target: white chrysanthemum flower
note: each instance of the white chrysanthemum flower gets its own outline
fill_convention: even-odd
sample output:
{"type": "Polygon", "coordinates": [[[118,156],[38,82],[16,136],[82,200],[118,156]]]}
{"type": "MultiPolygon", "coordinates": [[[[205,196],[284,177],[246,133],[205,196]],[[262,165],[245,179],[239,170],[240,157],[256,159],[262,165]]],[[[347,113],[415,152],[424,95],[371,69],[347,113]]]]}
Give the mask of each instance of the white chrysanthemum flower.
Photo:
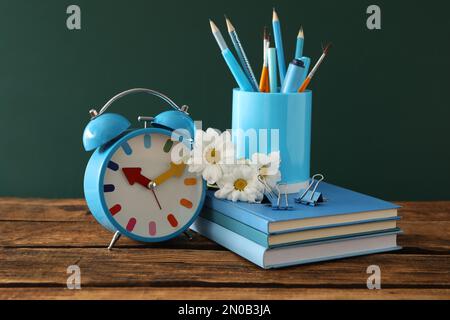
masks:
{"type": "Polygon", "coordinates": [[[220,133],[214,129],[209,128],[205,132],[201,130],[196,130],[196,134],[194,146],[190,158],[187,162],[189,171],[201,174],[208,184],[214,184],[218,182],[223,175],[223,171],[222,166],[234,162],[234,145],[231,140],[231,136],[229,132],[220,133]]]}
{"type": "Polygon", "coordinates": [[[229,171],[224,174],[219,184],[220,189],[214,193],[217,198],[232,200],[233,202],[240,201],[253,203],[261,201],[263,197],[263,186],[258,180],[258,171],[256,167],[243,164],[238,164],[228,167],[229,171]]]}
{"type": "MultiPolygon", "coordinates": [[[[232,160],[230,159],[231,162],[227,162],[227,164],[221,166],[223,174],[224,175],[228,173],[231,173],[236,166],[239,165],[244,165],[248,166],[251,165],[250,160],[243,158],[239,158],[241,159],[234,159],[232,160]]],[[[219,185],[220,188],[221,181],[219,180],[217,184],[219,185]]]]}
{"type": "Polygon", "coordinates": [[[281,174],[279,169],[280,165],[280,154],[278,150],[277,152],[273,152],[268,155],[260,153],[256,153],[252,155],[250,164],[256,166],[260,176],[263,177],[268,184],[273,187],[281,180],[281,174]]]}

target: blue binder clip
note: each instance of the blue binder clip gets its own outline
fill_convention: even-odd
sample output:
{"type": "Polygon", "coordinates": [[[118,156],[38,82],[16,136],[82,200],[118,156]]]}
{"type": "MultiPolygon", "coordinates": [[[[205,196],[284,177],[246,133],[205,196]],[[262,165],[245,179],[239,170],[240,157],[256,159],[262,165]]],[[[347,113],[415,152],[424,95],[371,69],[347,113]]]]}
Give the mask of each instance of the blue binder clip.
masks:
{"type": "Polygon", "coordinates": [[[282,194],[279,187],[282,184],[278,184],[273,188],[267,183],[263,176],[258,176],[258,180],[262,183],[264,187],[264,191],[263,192],[265,197],[269,200],[270,204],[267,205],[271,206],[272,210],[291,210],[294,208],[291,206],[289,206],[289,203],[287,193],[284,193],[284,197],[282,194]],[[284,198],[284,204],[281,199],[282,198],[284,198]]]}
{"type": "Polygon", "coordinates": [[[302,194],[299,197],[295,199],[295,202],[298,203],[311,206],[315,206],[319,203],[323,202],[324,200],[321,192],[316,192],[317,188],[320,183],[320,182],[324,180],[324,176],[321,174],[316,174],[311,178],[311,182],[305,190],[301,190],[298,192],[302,194]]]}

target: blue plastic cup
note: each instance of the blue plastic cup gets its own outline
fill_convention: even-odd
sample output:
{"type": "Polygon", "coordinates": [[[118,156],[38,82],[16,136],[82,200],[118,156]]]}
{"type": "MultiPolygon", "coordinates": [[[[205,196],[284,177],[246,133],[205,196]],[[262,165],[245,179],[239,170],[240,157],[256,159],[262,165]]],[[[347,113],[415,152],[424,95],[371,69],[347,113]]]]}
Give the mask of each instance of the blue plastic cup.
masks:
{"type": "Polygon", "coordinates": [[[309,89],[302,93],[271,93],[249,92],[233,89],[232,127],[233,131],[233,140],[236,145],[238,158],[245,158],[250,159],[254,152],[264,153],[268,154],[279,150],[281,161],[280,167],[281,175],[281,181],[284,185],[283,192],[295,193],[307,186],[310,178],[310,156],[311,134],[312,104],[312,93],[309,89]]]}

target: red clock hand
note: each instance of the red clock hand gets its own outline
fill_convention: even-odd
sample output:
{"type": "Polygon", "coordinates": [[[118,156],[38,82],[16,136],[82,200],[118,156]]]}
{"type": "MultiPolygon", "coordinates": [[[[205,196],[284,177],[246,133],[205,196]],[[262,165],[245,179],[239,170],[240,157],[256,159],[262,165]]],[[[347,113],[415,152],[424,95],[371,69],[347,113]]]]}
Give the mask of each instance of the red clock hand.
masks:
{"type": "Polygon", "coordinates": [[[124,174],[128,181],[130,185],[135,185],[133,184],[137,183],[145,187],[145,188],[149,188],[149,184],[151,183],[151,179],[149,179],[141,174],[142,169],[137,167],[135,168],[122,168],[124,174]]]}
{"type": "Polygon", "coordinates": [[[151,184],[152,180],[148,178],[141,174],[142,169],[137,167],[133,167],[135,168],[122,168],[122,170],[126,178],[130,185],[135,185],[133,184],[137,183],[146,188],[151,190],[160,209],[161,210],[162,208],[159,201],[157,197],[154,189],[151,184]]]}

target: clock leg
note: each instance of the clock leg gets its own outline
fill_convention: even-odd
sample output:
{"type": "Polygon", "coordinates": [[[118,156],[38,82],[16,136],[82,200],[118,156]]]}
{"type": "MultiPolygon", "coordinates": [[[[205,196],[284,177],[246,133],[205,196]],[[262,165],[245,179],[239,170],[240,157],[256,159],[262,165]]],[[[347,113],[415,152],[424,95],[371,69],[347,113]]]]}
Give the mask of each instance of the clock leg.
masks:
{"type": "Polygon", "coordinates": [[[111,250],[114,245],[119,239],[121,237],[121,233],[118,231],[116,231],[108,247],[108,250],[111,250]]]}
{"type": "Polygon", "coordinates": [[[183,232],[183,234],[190,240],[192,240],[193,239],[191,234],[187,231],[183,232]]]}

